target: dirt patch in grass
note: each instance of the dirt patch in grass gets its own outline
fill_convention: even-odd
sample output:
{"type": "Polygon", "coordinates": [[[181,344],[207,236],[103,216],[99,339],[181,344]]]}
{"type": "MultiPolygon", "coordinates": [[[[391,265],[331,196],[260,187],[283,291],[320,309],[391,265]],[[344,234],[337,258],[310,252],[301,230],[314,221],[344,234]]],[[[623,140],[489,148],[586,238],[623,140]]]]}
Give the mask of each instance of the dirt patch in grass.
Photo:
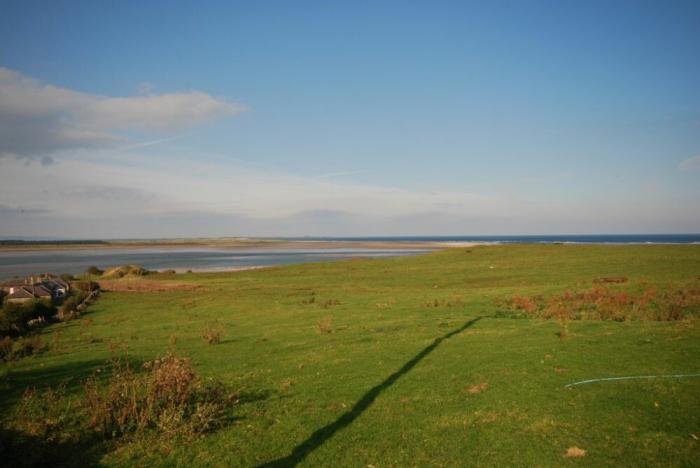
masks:
{"type": "Polygon", "coordinates": [[[104,280],[100,281],[101,290],[115,292],[158,292],[181,291],[188,291],[200,289],[200,285],[194,283],[180,282],[169,282],[142,280],[104,280]]]}
{"type": "Polygon", "coordinates": [[[574,458],[583,457],[587,454],[586,450],[580,448],[575,446],[568,448],[565,454],[566,457],[574,458]]]}
{"type": "Polygon", "coordinates": [[[480,393],[484,391],[489,387],[488,383],[485,382],[483,383],[472,385],[470,386],[465,389],[467,393],[472,394],[476,394],[480,393]]]}

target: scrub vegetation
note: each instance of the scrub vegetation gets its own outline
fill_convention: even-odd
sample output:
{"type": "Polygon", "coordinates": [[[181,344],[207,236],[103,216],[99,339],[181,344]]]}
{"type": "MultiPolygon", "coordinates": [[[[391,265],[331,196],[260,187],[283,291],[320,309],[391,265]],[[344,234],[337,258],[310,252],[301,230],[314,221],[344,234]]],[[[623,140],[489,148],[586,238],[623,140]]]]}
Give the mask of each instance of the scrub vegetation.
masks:
{"type": "Polygon", "coordinates": [[[0,364],[0,441],[3,460],[14,466],[53,465],[254,466],[384,466],[527,465],[691,466],[697,463],[700,444],[700,378],[654,379],[603,382],[564,388],[568,383],[604,377],[700,373],[700,246],[510,245],[450,249],[420,256],[340,261],[228,273],[160,275],[115,279],[103,284],[104,294],[75,320],[43,327],[38,334],[45,350],[0,364]]]}

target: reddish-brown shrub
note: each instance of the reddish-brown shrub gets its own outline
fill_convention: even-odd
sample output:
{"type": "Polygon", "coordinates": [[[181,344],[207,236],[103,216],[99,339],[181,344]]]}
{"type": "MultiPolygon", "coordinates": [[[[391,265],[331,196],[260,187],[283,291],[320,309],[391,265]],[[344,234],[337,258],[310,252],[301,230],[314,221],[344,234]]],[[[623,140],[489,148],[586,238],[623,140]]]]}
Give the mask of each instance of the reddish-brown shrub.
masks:
{"type": "Polygon", "coordinates": [[[534,300],[527,297],[515,295],[512,299],[513,306],[518,309],[530,314],[535,312],[539,308],[534,300]]]}
{"type": "Polygon", "coordinates": [[[657,289],[647,287],[641,292],[636,294],[626,291],[619,291],[600,286],[595,286],[588,290],[581,292],[567,291],[544,298],[540,296],[527,297],[515,296],[507,303],[511,309],[537,318],[563,320],[612,320],[616,321],[641,320],[657,320],[662,321],[681,320],[689,315],[700,311],[700,288],[675,288],[670,284],[668,288],[660,294],[657,289]]]}
{"type": "Polygon", "coordinates": [[[613,277],[602,277],[594,279],[593,283],[624,283],[628,281],[628,278],[623,276],[617,276],[613,277]]]}

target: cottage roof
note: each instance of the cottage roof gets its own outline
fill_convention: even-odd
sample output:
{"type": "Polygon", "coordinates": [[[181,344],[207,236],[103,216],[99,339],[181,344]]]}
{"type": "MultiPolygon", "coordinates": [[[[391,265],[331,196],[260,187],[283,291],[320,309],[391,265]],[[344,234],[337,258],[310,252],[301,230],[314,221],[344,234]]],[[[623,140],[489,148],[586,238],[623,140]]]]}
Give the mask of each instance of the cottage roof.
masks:
{"type": "Polygon", "coordinates": [[[71,286],[64,280],[60,278],[56,277],[57,278],[52,278],[51,281],[57,284],[61,287],[67,289],[71,286]]]}
{"type": "Polygon", "coordinates": [[[44,287],[52,291],[56,291],[54,290],[64,287],[54,280],[45,280],[40,284],[44,287]]]}
{"type": "Polygon", "coordinates": [[[37,298],[49,298],[53,297],[51,291],[47,288],[41,285],[27,286],[26,285],[21,287],[16,288],[12,294],[8,295],[8,299],[14,299],[37,298]]]}
{"type": "Polygon", "coordinates": [[[25,285],[26,284],[26,280],[21,278],[13,278],[0,283],[0,287],[20,287],[25,285]]]}
{"type": "Polygon", "coordinates": [[[31,299],[35,297],[29,289],[25,287],[21,287],[14,290],[14,292],[7,297],[8,300],[15,299],[31,299]]]}
{"type": "Polygon", "coordinates": [[[24,287],[32,292],[32,288],[36,297],[52,297],[52,293],[51,290],[46,287],[42,285],[36,285],[32,287],[24,287]]]}

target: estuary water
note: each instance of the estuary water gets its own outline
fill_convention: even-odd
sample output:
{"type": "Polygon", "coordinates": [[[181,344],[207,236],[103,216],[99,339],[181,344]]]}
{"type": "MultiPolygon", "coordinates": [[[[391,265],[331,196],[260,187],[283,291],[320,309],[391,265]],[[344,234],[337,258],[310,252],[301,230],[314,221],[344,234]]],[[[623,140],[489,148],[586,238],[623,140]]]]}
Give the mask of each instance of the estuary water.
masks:
{"type": "Polygon", "coordinates": [[[0,281],[17,276],[46,273],[60,274],[65,273],[76,274],[84,272],[93,265],[102,269],[127,264],[136,264],[151,270],[173,269],[179,272],[188,270],[199,271],[226,271],[246,268],[338,260],[359,257],[384,257],[406,255],[413,255],[429,251],[431,249],[365,249],[361,248],[325,249],[238,249],[194,248],[106,248],[98,249],[12,251],[0,252],[0,281]]]}

